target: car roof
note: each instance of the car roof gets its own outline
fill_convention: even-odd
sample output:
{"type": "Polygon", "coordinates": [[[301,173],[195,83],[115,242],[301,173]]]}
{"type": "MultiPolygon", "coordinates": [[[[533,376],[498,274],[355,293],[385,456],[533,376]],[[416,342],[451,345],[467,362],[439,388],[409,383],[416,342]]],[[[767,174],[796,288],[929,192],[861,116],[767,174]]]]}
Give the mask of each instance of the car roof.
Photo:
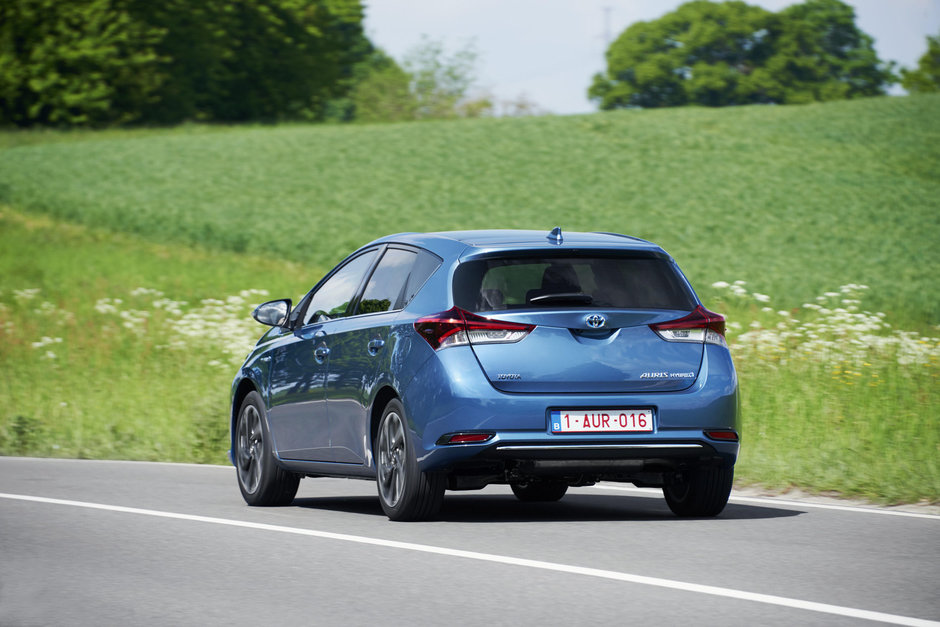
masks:
{"type": "Polygon", "coordinates": [[[401,233],[384,237],[369,244],[390,243],[399,243],[419,246],[445,257],[458,256],[464,258],[480,253],[497,252],[501,250],[532,249],[561,250],[576,248],[639,250],[665,254],[662,248],[648,241],[630,236],[605,232],[560,232],[561,242],[555,235],[555,231],[521,230],[504,229],[502,230],[474,230],[422,233],[401,233]]]}

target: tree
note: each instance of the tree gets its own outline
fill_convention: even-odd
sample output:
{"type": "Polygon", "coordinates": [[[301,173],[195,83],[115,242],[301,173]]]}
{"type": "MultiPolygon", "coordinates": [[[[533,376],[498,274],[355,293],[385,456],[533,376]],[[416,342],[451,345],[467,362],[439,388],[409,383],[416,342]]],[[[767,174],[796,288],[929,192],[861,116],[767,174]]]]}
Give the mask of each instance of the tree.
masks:
{"type": "Polygon", "coordinates": [[[780,32],[774,43],[774,54],[762,69],[758,82],[771,101],[792,104],[880,95],[884,93],[885,86],[895,81],[890,65],[882,63],[875,52],[872,38],[856,27],[854,9],[839,0],[808,0],[803,3],[790,6],[780,12],[781,26],[780,32]]]}
{"type": "Polygon", "coordinates": [[[352,68],[370,52],[371,46],[362,31],[363,12],[360,0],[202,0],[198,3],[187,0],[128,0],[136,17],[143,22],[161,27],[166,33],[156,48],[168,61],[165,68],[167,78],[158,101],[145,112],[148,119],[166,123],[193,120],[236,122],[249,120],[324,119],[330,100],[347,95],[352,86],[352,68]]]}
{"type": "Polygon", "coordinates": [[[926,93],[940,91],[940,33],[936,37],[927,36],[928,49],[919,60],[917,70],[901,69],[902,78],[901,84],[908,92],[915,93],[919,92],[926,93]]]}
{"type": "Polygon", "coordinates": [[[417,100],[410,90],[411,76],[406,72],[390,57],[381,50],[376,49],[367,59],[357,67],[358,79],[352,91],[351,98],[353,108],[352,117],[361,122],[405,121],[414,119],[417,111],[417,100]]]}
{"type": "Polygon", "coordinates": [[[125,2],[113,0],[5,0],[0,3],[0,123],[28,126],[38,124],[69,125],[97,125],[116,122],[129,122],[140,117],[142,109],[155,99],[165,79],[160,70],[162,60],[155,46],[166,33],[160,28],[138,22],[133,19],[125,2]]]}
{"type": "Polygon", "coordinates": [[[656,21],[636,23],[627,28],[607,50],[607,73],[595,75],[587,95],[603,108],[676,106],[690,104],[717,106],[757,103],[785,103],[816,101],[879,94],[892,79],[890,68],[879,61],[874,51],[871,38],[855,27],[853,10],[839,0],[810,0],[775,13],[737,1],[720,3],[700,0],[684,4],[656,21]]]}
{"type": "Polygon", "coordinates": [[[459,106],[476,80],[475,71],[477,54],[471,44],[449,55],[445,51],[441,43],[424,36],[421,42],[406,55],[403,66],[411,77],[410,89],[417,102],[415,117],[419,119],[434,118],[448,118],[459,117],[459,106]]]}
{"type": "Polygon", "coordinates": [[[448,55],[441,42],[423,36],[420,42],[407,52],[402,65],[377,48],[354,69],[354,86],[351,93],[351,117],[362,122],[400,121],[422,119],[439,119],[463,117],[479,117],[490,114],[493,109],[492,99],[485,95],[467,96],[475,81],[476,52],[470,44],[448,55]]]}
{"type": "Polygon", "coordinates": [[[353,67],[373,50],[362,30],[362,0],[104,0],[3,0],[0,4],[0,123],[87,125],[119,124],[129,122],[177,123],[186,120],[237,122],[251,120],[324,119],[334,101],[346,97],[353,86],[353,67]]]}

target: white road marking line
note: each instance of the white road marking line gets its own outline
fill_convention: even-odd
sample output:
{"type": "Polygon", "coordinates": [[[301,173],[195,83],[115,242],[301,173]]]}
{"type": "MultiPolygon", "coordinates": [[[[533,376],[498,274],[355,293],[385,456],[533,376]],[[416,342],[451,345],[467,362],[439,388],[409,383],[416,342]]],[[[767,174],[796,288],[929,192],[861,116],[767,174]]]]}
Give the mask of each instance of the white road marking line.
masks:
{"type": "Polygon", "coordinates": [[[879,612],[738,590],[620,572],[454,549],[377,538],[227,519],[120,506],[16,494],[0,493],[0,498],[39,503],[68,506],[181,520],[293,534],[468,559],[606,579],[736,599],[854,618],[915,627],[940,627],[940,622],[879,612]]]}
{"type": "Polygon", "coordinates": [[[7,460],[14,461],[41,462],[53,462],[74,463],[87,465],[92,464],[119,465],[119,464],[165,466],[173,467],[194,468],[210,468],[227,470],[231,470],[235,467],[230,464],[210,464],[175,462],[145,461],[141,460],[116,460],[108,459],[96,460],[72,458],[56,458],[3,456],[5,457],[0,457],[0,462],[7,460]]]}
{"type": "MultiPolygon", "coordinates": [[[[824,509],[857,513],[876,514],[936,520],[940,520],[940,515],[928,514],[907,511],[882,509],[860,506],[838,505],[764,497],[755,497],[735,496],[733,492],[729,501],[805,508],[824,509]]],[[[646,496],[662,498],[662,493],[660,489],[640,488],[625,486],[603,485],[595,485],[590,487],[595,489],[628,492],[641,496],[646,496]]]]}
{"type": "MultiPolygon", "coordinates": [[[[881,509],[874,507],[826,504],[796,500],[765,497],[754,497],[736,496],[733,492],[729,500],[734,501],[773,505],[825,509],[858,513],[878,514],[926,519],[940,520],[940,515],[896,510],[881,509]]],[[[226,464],[205,464],[170,462],[158,462],[131,460],[91,460],[64,458],[0,457],[0,462],[7,460],[32,461],[67,462],[86,464],[122,464],[172,466],[196,468],[209,468],[225,470],[232,470],[233,466],[226,464]]],[[[590,487],[596,489],[630,492],[642,496],[662,498],[661,490],[657,488],[639,488],[628,486],[605,485],[601,484],[590,487]]]]}

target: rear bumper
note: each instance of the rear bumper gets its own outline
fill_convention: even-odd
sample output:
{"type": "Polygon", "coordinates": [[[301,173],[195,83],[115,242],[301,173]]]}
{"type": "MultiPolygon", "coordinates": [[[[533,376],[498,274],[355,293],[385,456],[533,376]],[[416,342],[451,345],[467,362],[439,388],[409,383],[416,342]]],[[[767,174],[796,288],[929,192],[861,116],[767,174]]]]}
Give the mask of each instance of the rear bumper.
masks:
{"type": "Polygon", "coordinates": [[[671,442],[542,444],[534,443],[497,443],[477,451],[471,456],[452,462],[442,469],[448,474],[450,489],[475,489],[489,483],[524,482],[539,479],[549,479],[575,485],[589,485],[599,481],[614,481],[629,482],[645,486],[663,486],[687,469],[706,466],[717,467],[733,466],[737,450],[726,443],[692,442],[671,442]]]}
{"type": "Polygon", "coordinates": [[[733,464],[733,458],[727,454],[723,455],[709,444],[701,442],[650,442],[646,443],[598,444],[518,444],[496,445],[490,450],[482,453],[475,458],[499,460],[507,470],[530,475],[605,475],[630,474],[645,472],[671,472],[684,465],[718,465],[733,464]]]}
{"type": "Polygon", "coordinates": [[[402,393],[415,444],[421,470],[463,472],[478,467],[482,473],[488,468],[517,469],[528,474],[631,473],[651,471],[668,472],[684,465],[734,465],[740,447],[737,441],[714,441],[703,434],[706,429],[737,430],[737,380],[727,350],[707,345],[699,378],[688,389],[677,392],[622,394],[515,394],[497,391],[484,376],[471,350],[444,349],[427,362],[402,393]],[[557,434],[550,431],[550,411],[559,408],[623,408],[627,407],[651,408],[654,416],[654,431],[646,433],[557,434]],[[483,444],[439,444],[445,434],[471,431],[489,432],[493,437],[483,444]]]}

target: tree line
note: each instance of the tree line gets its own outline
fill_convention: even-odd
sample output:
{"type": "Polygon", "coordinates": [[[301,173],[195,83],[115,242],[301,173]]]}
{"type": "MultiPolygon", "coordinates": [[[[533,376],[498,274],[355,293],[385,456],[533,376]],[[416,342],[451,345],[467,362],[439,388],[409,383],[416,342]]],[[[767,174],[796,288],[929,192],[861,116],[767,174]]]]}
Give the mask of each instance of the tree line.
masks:
{"type": "MultiPolygon", "coordinates": [[[[296,120],[380,121],[484,115],[533,113],[538,108],[523,98],[499,104],[487,95],[468,98],[475,79],[476,53],[468,46],[449,55],[440,43],[426,38],[399,63],[371,43],[363,32],[364,7],[361,0],[3,0],[0,4],[0,126],[90,126],[296,120]]],[[[602,108],[809,102],[880,94],[896,78],[893,66],[877,59],[871,38],[856,27],[853,9],[839,0],[808,0],[775,13],[739,1],[719,2],[695,0],[656,20],[632,24],[608,47],[606,72],[595,76],[588,95],[602,108]]],[[[916,70],[901,70],[902,84],[911,91],[932,91],[940,84],[940,39],[928,38],[929,49],[916,70]]]]}
{"type": "Polygon", "coordinates": [[[25,126],[40,124],[67,125],[97,125],[139,122],[170,124],[188,120],[232,122],[281,118],[324,119],[332,102],[350,89],[351,68],[368,54],[371,47],[362,30],[363,9],[359,0],[128,0],[4,0],[0,5],[0,116],[4,122],[25,126]]]}
{"type": "MultiPolygon", "coordinates": [[[[602,109],[663,107],[688,105],[719,106],[754,104],[797,104],[880,95],[896,80],[894,64],[881,61],[874,50],[872,38],[857,27],[853,8],[840,0],[806,0],[775,13],[740,1],[714,2],[699,0],[688,3],[654,21],[633,23],[610,46],[606,53],[607,71],[594,76],[587,95],[602,109]]],[[[917,71],[902,70],[902,84],[910,91],[937,90],[937,39],[929,38],[932,54],[925,55],[917,71]]]]}

